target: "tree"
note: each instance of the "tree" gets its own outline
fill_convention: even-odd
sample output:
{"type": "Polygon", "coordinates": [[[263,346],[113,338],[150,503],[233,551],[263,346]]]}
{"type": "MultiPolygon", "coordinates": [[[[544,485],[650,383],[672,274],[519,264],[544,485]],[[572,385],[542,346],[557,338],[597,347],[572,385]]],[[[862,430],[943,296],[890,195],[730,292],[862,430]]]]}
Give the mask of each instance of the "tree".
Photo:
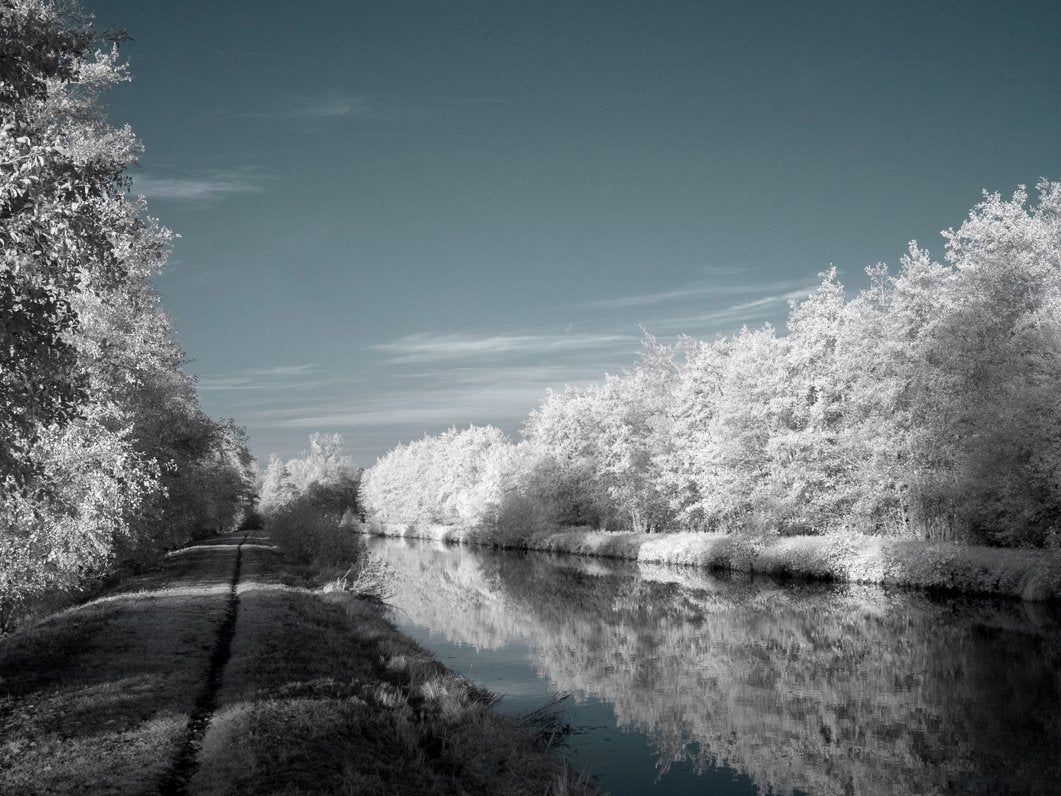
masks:
{"type": "Polygon", "coordinates": [[[69,304],[69,295],[77,289],[79,255],[94,250],[99,238],[79,224],[78,209],[109,182],[101,170],[76,162],[64,146],[44,109],[55,84],[73,80],[80,72],[93,36],[86,28],[67,29],[57,10],[47,2],[0,1],[0,169],[0,396],[0,435],[6,442],[0,449],[0,485],[6,492],[26,488],[40,466],[32,460],[32,450],[49,424],[67,422],[76,415],[83,393],[76,365],[76,355],[65,333],[76,326],[77,318],[69,304]]]}
{"type": "Polygon", "coordinates": [[[310,449],[303,459],[290,459],[286,465],[294,486],[300,493],[305,491],[313,484],[329,484],[352,476],[353,468],[352,460],[342,452],[343,439],[341,434],[325,435],[315,432],[310,438],[310,449]]]}
{"type": "Polygon", "coordinates": [[[834,527],[849,519],[858,490],[855,474],[860,455],[848,430],[855,421],[851,404],[853,384],[859,379],[861,363],[841,347],[852,319],[842,286],[837,282],[835,268],[824,274],[819,289],[802,302],[793,302],[788,322],[789,332],[780,365],[783,371],[775,401],[778,423],[767,446],[771,480],[777,494],[779,524],[792,521],[821,528],[834,527]]]}
{"type": "Polygon", "coordinates": [[[673,518],[661,467],[673,444],[670,419],[671,392],[675,380],[676,370],[669,350],[648,336],[643,345],[640,365],[619,377],[610,377],[597,388],[590,391],[598,431],[595,442],[595,478],[608,496],[611,504],[622,516],[630,529],[640,532],[664,530],[671,525],[673,518]]]}
{"type": "Polygon", "coordinates": [[[260,487],[260,505],[264,513],[270,514],[306,495],[312,495],[312,501],[323,512],[341,515],[346,511],[359,512],[358,496],[361,472],[353,467],[352,460],[342,452],[343,439],[341,434],[325,435],[315,432],[310,438],[310,448],[303,458],[293,458],[285,462],[273,454],[260,487]]]}
{"type": "Polygon", "coordinates": [[[182,371],[183,358],[150,280],[165,263],[172,235],[147,217],[143,199],[129,199],[126,169],[139,155],[140,145],[128,127],[116,131],[107,124],[100,96],[110,85],[128,78],[115,49],[90,52],[96,35],[85,23],[68,19],[51,0],[0,0],[0,438],[0,612],[10,618],[28,601],[100,574],[121,558],[145,560],[198,534],[227,527],[251,499],[246,440],[235,424],[219,425],[202,414],[192,381],[182,371]]]}
{"type": "Polygon", "coordinates": [[[461,430],[453,428],[436,437],[427,436],[421,440],[394,448],[363,474],[361,485],[361,498],[366,509],[382,521],[406,523],[436,522],[474,526],[494,523],[505,492],[510,487],[511,444],[506,435],[497,428],[472,426],[461,430]]]}
{"type": "Polygon", "coordinates": [[[273,454],[263,476],[259,489],[259,505],[262,511],[267,513],[288,503],[298,497],[299,491],[293,482],[291,475],[284,461],[277,455],[273,454]]]}
{"type": "Polygon", "coordinates": [[[524,450],[529,462],[523,471],[522,490],[545,507],[547,515],[556,523],[564,525],[604,525],[614,513],[607,494],[597,479],[598,445],[600,433],[594,408],[594,396],[588,391],[569,387],[561,392],[550,391],[530,414],[523,428],[524,450]]]}
{"type": "Polygon", "coordinates": [[[778,487],[773,474],[769,445],[783,419],[783,408],[777,401],[784,378],[782,364],[787,344],[768,326],[753,331],[746,328],[733,337],[724,337],[712,343],[686,344],[685,360],[679,367],[674,394],[673,451],[668,458],[675,495],[680,496],[679,517],[694,527],[736,531],[777,520],[778,487]]]}
{"type": "Polygon", "coordinates": [[[1061,521],[1061,406],[1055,397],[1061,366],[1061,183],[1039,183],[1039,203],[1029,208],[1026,190],[1020,189],[1007,201],[998,194],[986,194],[959,229],[946,231],[946,259],[953,269],[948,310],[931,325],[925,344],[925,361],[935,375],[937,399],[946,398],[946,409],[937,420],[935,438],[949,451],[947,489],[941,494],[961,531],[980,541],[1041,544],[1061,521]]]}

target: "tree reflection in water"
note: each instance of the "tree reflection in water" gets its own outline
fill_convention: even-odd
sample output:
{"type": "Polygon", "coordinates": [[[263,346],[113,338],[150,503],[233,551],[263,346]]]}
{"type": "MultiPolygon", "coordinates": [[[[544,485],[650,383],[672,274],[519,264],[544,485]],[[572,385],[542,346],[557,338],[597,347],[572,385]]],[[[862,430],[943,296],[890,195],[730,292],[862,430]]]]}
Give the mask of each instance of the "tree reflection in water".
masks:
{"type": "Polygon", "coordinates": [[[447,640],[492,650],[516,643],[529,647],[533,663],[557,690],[612,703],[618,727],[639,730],[653,739],[662,769],[689,758],[696,766],[721,765],[746,773],[762,792],[789,793],[796,789],[816,794],[1052,792],[1061,787],[1061,613],[1054,607],[966,598],[940,597],[868,586],[784,585],[761,579],[716,577],[694,570],[532,554],[499,553],[386,538],[373,543],[373,553],[386,559],[395,572],[395,603],[411,621],[443,634],[447,640]]]}

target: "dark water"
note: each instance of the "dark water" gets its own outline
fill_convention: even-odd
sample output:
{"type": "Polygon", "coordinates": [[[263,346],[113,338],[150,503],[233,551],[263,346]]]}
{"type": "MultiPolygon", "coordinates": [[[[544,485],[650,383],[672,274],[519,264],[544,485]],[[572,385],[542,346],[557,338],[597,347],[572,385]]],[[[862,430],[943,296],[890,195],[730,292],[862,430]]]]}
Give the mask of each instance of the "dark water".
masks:
{"type": "Polygon", "coordinates": [[[393,568],[395,620],[450,667],[504,695],[501,708],[519,714],[545,703],[555,692],[570,692],[565,719],[581,731],[568,737],[564,754],[613,794],[750,794],[1061,793],[1061,612],[1057,607],[981,599],[942,597],[863,586],[786,585],[763,579],[715,577],[696,570],[534,554],[501,553],[397,539],[372,539],[369,549],[393,568]]]}

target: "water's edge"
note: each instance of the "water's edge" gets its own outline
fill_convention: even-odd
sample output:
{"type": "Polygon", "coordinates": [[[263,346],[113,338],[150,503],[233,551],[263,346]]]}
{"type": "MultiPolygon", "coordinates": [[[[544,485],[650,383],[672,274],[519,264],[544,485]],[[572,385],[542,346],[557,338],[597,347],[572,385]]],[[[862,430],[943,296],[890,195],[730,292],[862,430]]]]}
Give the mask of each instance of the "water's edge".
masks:
{"type": "Polygon", "coordinates": [[[756,539],[713,533],[684,532],[660,534],[580,530],[552,532],[501,540],[479,529],[450,525],[412,525],[373,523],[356,528],[367,535],[405,537],[509,550],[536,551],[705,568],[711,570],[765,574],[769,576],[835,582],[893,585],[966,594],[999,596],[1032,602],[1061,601],[1061,550],[1026,550],[868,536],[850,533],[756,539]]]}

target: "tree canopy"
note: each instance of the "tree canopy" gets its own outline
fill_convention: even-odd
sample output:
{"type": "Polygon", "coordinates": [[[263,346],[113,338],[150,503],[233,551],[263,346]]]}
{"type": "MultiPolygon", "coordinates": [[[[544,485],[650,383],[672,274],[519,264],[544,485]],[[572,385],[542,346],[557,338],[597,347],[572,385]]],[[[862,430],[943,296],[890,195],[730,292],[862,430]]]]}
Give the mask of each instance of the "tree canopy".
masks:
{"type": "Polygon", "coordinates": [[[140,563],[194,536],[230,525],[252,498],[251,462],[243,432],[232,423],[216,423],[201,413],[193,381],[182,371],[183,358],[151,280],[164,265],[173,235],[147,215],[144,199],[130,196],[126,172],[141,150],[130,128],[114,129],[107,123],[101,97],[106,88],[129,78],[116,45],[97,50],[95,31],[50,0],[0,0],[0,439],[0,630],[9,625],[29,601],[79,586],[124,559],[140,563]]]}
{"type": "Polygon", "coordinates": [[[882,264],[868,268],[869,286],[850,299],[834,270],[824,274],[819,288],[804,300],[792,302],[786,335],[767,326],[708,341],[684,340],[667,348],[648,338],[641,362],[629,371],[587,388],[550,393],[530,415],[518,446],[496,434],[478,456],[506,463],[498,470],[462,465],[467,438],[482,431],[451,432],[395,448],[365,473],[366,506],[384,520],[462,522],[497,528],[504,524],[504,505],[535,511],[552,523],[652,530],[703,529],[740,533],[817,532],[839,530],[1006,545],[1055,546],[1061,542],[1061,351],[1061,183],[1041,181],[1035,203],[1022,186],[1009,198],[987,192],[958,229],[946,231],[943,263],[912,241],[894,273],[882,264]],[[478,495],[461,513],[451,510],[453,494],[478,495]]]}

